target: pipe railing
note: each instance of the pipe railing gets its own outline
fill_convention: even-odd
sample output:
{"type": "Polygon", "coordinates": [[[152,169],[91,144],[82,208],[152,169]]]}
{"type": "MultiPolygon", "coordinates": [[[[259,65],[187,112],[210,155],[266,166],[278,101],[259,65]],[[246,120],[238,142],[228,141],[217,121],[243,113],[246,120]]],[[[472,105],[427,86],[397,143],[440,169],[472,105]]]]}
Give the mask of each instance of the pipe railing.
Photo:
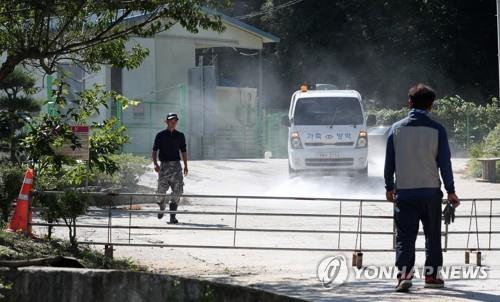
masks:
{"type": "MultiPolygon", "coordinates": [[[[172,195],[146,193],[81,192],[93,196],[109,197],[107,204],[101,208],[90,208],[87,212],[104,214],[100,217],[107,218],[107,223],[88,223],[76,224],[76,228],[108,229],[107,242],[99,241],[79,241],[84,244],[114,246],[159,247],[182,248],[206,248],[229,249],[308,251],[330,251],[387,252],[395,250],[395,240],[396,232],[392,215],[383,215],[363,214],[363,206],[368,203],[380,203],[389,204],[387,200],[377,199],[318,198],[306,197],[260,196],[236,195],[200,195],[186,194],[179,197],[202,199],[219,199],[235,201],[233,211],[196,211],[180,210],[176,211],[144,210],[132,209],[133,197],[172,197],[172,195]],[[338,247],[321,248],[309,247],[289,247],[250,245],[237,245],[237,232],[323,234],[338,234],[338,247]],[[180,244],[138,243],[131,243],[132,230],[146,230],[211,231],[232,232],[232,245],[180,244]],[[153,215],[158,213],[184,215],[213,215],[234,216],[233,226],[215,227],[188,227],[180,225],[170,226],[148,226],[132,224],[132,217],[136,215],[153,215]],[[289,200],[309,202],[313,201],[334,202],[339,204],[338,213],[306,213],[241,211],[239,204],[242,200],[289,200]],[[285,228],[248,228],[238,227],[238,216],[273,217],[335,218],[339,218],[339,224],[337,229],[307,229],[285,228]],[[362,248],[362,235],[393,235],[393,248],[362,248]],[[363,219],[380,219],[393,221],[393,227],[391,231],[375,231],[363,230],[363,219]],[[356,239],[354,249],[340,248],[340,238],[342,234],[356,235],[356,239]],[[128,229],[128,243],[113,241],[112,229],[128,229]],[[358,203],[358,214],[345,214],[342,210],[342,203],[358,203]],[[356,230],[342,230],[342,218],[357,219],[356,230]],[[128,214],[128,225],[118,224],[113,224],[113,216],[120,213],[128,214]],[[115,208],[114,197],[129,197],[128,208],[115,208]]],[[[471,215],[455,215],[456,219],[469,219],[469,230],[450,231],[446,224],[442,235],[445,239],[443,251],[478,251],[483,250],[500,251],[500,247],[492,247],[492,235],[500,234],[500,231],[491,229],[495,218],[500,218],[500,214],[493,214],[493,202],[499,202],[500,198],[476,198],[472,199],[461,199],[463,208],[467,202],[471,203],[471,215]],[[468,235],[466,247],[448,247],[448,235],[468,235]],[[488,214],[477,214],[477,202],[484,203],[488,202],[488,214]],[[479,235],[488,235],[488,246],[479,248],[479,235]],[[487,230],[479,230],[478,220],[488,219],[487,230]],[[470,235],[476,235],[477,248],[469,248],[470,235]],[[476,231],[472,229],[474,219],[476,231]]],[[[66,227],[66,224],[54,223],[32,222],[31,226],[48,227],[66,227]]],[[[39,191],[34,194],[52,194],[59,195],[65,193],[61,191],[39,191]]],[[[417,249],[418,252],[426,249],[417,249]]]]}

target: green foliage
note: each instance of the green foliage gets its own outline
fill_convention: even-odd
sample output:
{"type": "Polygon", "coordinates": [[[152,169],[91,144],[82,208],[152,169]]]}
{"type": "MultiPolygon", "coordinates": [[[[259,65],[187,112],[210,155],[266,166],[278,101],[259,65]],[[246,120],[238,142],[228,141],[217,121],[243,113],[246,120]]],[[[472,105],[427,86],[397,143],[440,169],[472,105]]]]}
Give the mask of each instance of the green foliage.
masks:
{"type": "Polygon", "coordinates": [[[50,197],[40,199],[40,203],[42,207],[40,214],[45,221],[56,222],[62,219],[68,228],[70,242],[75,248],[77,244],[76,237],[76,221],[77,217],[86,213],[88,208],[88,194],[82,193],[75,190],[67,190],[61,195],[54,196],[46,195],[50,197]]]}
{"type": "MultiPolygon", "coordinates": [[[[472,102],[465,100],[458,96],[436,100],[432,112],[432,117],[443,125],[447,130],[450,140],[455,147],[466,150],[475,142],[481,142],[484,137],[495,127],[500,119],[500,102],[495,98],[485,105],[478,105],[472,102]]],[[[403,108],[398,110],[388,109],[377,110],[370,112],[376,115],[378,125],[389,125],[407,116],[408,108],[403,108]]]]}
{"type": "Polygon", "coordinates": [[[93,88],[77,93],[76,99],[68,102],[68,86],[61,80],[53,94],[54,98],[53,114],[42,113],[32,121],[22,141],[22,149],[28,158],[32,161],[37,172],[37,190],[66,190],[62,198],[49,195],[36,196],[33,202],[41,205],[43,218],[49,222],[53,222],[62,219],[68,227],[70,240],[72,244],[76,245],[76,217],[85,212],[87,205],[87,196],[75,196],[75,188],[82,187],[87,179],[91,179],[94,174],[99,173],[113,174],[118,168],[112,156],[121,150],[122,145],[128,141],[124,127],[118,124],[117,120],[113,118],[105,120],[101,123],[94,122],[90,125],[91,131],[89,139],[89,160],[84,162],[60,155],[56,150],[64,144],[69,142],[72,149],[83,147],[77,136],[72,132],[71,125],[77,125],[88,124],[91,117],[97,115],[102,108],[107,108],[109,104],[115,105],[119,104],[124,108],[137,103],[114,92],[104,91],[102,86],[97,85],[93,88]]]}
{"type": "Polygon", "coordinates": [[[148,37],[165,30],[178,23],[190,32],[197,32],[200,28],[221,31],[223,27],[219,17],[209,14],[204,8],[217,8],[227,1],[205,0],[163,0],[141,1],[86,1],[74,0],[41,2],[37,0],[15,1],[1,0],[0,5],[0,54],[5,52],[6,56],[0,68],[0,82],[20,64],[26,63],[43,69],[46,73],[51,74],[56,71],[58,63],[71,61],[84,67],[88,70],[96,70],[102,63],[124,68],[136,68],[149,51],[138,44],[127,47],[126,42],[132,36],[148,37]]]}
{"type": "MultiPolygon", "coordinates": [[[[85,163],[76,162],[72,165],[63,165],[60,167],[51,164],[47,164],[42,171],[37,171],[36,189],[40,191],[47,191],[62,190],[67,189],[73,187],[78,187],[82,185],[84,181],[82,178],[85,178],[86,172],[86,168],[85,163]],[[78,175],[81,173],[83,176],[78,175]]],[[[35,196],[34,201],[36,202],[42,196],[35,196]]]]}
{"type": "Polygon", "coordinates": [[[16,68],[13,73],[9,74],[3,81],[0,81],[0,89],[2,93],[0,96],[0,151],[5,151],[9,152],[11,162],[17,161],[16,155],[16,151],[21,134],[19,130],[23,128],[31,119],[31,114],[40,110],[40,104],[33,99],[30,95],[36,92],[35,83],[35,79],[27,72],[21,68],[16,68]]]}
{"type": "Polygon", "coordinates": [[[483,155],[489,157],[500,157],[500,123],[489,133],[484,142],[483,155]]]}
{"type": "Polygon", "coordinates": [[[408,109],[404,108],[398,110],[390,109],[383,109],[371,111],[367,113],[372,114],[376,115],[377,125],[391,125],[405,117],[408,113],[408,109]]]}
{"type": "Polygon", "coordinates": [[[21,67],[17,67],[7,76],[0,82],[0,89],[10,98],[15,98],[18,94],[23,93],[29,95],[33,94],[37,92],[36,83],[36,79],[29,73],[21,67]]]}
{"type": "Polygon", "coordinates": [[[135,263],[130,259],[126,258],[116,259],[110,259],[100,252],[85,245],[80,245],[75,249],[70,242],[57,239],[32,239],[16,233],[12,233],[0,230],[0,259],[5,260],[18,260],[38,258],[58,255],[74,257],[80,260],[85,267],[92,268],[131,270],[139,270],[144,271],[146,268],[135,263]]]}
{"type": "MultiPolygon", "coordinates": [[[[300,83],[332,83],[343,89],[349,87],[360,91],[365,100],[374,99],[388,107],[398,109],[405,104],[409,87],[419,80],[434,87],[440,96],[451,96],[457,94],[484,104],[491,96],[498,96],[498,71],[497,54],[496,35],[495,1],[487,0],[470,1],[388,0],[323,0],[303,1],[284,7],[278,8],[289,0],[233,0],[231,7],[225,11],[231,16],[242,16],[263,10],[267,13],[241,19],[281,38],[280,43],[264,48],[264,89],[267,100],[273,100],[272,107],[286,108],[289,104],[291,92],[297,90],[300,83]]],[[[226,72],[244,70],[243,57],[236,53],[231,61],[224,58],[228,67],[226,72]]],[[[248,68],[248,77],[254,73],[254,69],[248,68]]]]}
{"type": "Polygon", "coordinates": [[[54,114],[41,114],[31,123],[30,127],[22,141],[22,147],[27,156],[33,163],[37,172],[37,190],[65,190],[65,194],[61,197],[50,195],[39,195],[34,198],[34,203],[41,205],[43,218],[50,223],[63,219],[68,228],[70,240],[72,244],[76,245],[76,217],[84,213],[87,206],[88,201],[86,196],[75,195],[75,188],[82,187],[87,179],[92,180],[95,175],[102,174],[114,174],[118,168],[115,155],[129,139],[125,134],[126,129],[113,118],[105,120],[101,123],[93,122],[91,126],[91,134],[89,138],[89,162],[78,161],[58,154],[56,150],[68,141],[73,149],[82,147],[81,143],[71,130],[71,125],[80,125],[89,123],[89,118],[98,114],[102,108],[107,108],[110,103],[114,105],[119,104],[124,108],[137,103],[114,92],[104,91],[102,87],[97,85],[92,89],[88,89],[78,93],[76,99],[68,102],[68,87],[62,80],[54,92],[54,114]]]}
{"type": "MultiPolygon", "coordinates": [[[[64,82],[60,82],[57,89],[54,93],[55,105],[55,114],[41,114],[30,124],[30,128],[23,139],[21,145],[26,154],[37,166],[38,172],[43,174],[48,165],[53,165],[60,171],[63,164],[75,164],[75,161],[61,156],[57,154],[57,148],[61,146],[66,142],[70,142],[72,148],[80,148],[81,144],[71,130],[71,125],[79,125],[86,124],[91,116],[99,114],[101,108],[108,108],[109,103],[114,104],[120,104],[124,109],[137,103],[111,91],[104,91],[102,86],[96,84],[93,89],[88,89],[78,93],[77,100],[67,101],[68,88],[64,82]]],[[[101,123],[93,122],[91,126],[92,133],[89,139],[90,145],[90,151],[89,168],[112,173],[116,168],[115,164],[109,160],[108,156],[120,150],[122,145],[128,141],[124,127],[117,124],[116,119],[108,119],[101,123]]]]}
{"type": "Polygon", "coordinates": [[[151,162],[143,157],[137,156],[130,154],[115,154],[110,156],[111,160],[116,163],[117,167],[116,172],[112,174],[102,173],[97,173],[93,175],[90,184],[100,186],[107,188],[113,188],[118,190],[122,190],[125,188],[134,188],[138,183],[140,177],[148,170],[147,165],[151,162]]]}
{"type": "Polygon", "coordinates": [[[477,105],[473,102],[467,101],[458,96],[438,100],[433,111],[433,116],[445,126],[449,133],[449,137],[453,139],[457,145],[462,146],[467,149],[473,142],[480,142],[497,124],[500,119],[500,102],[495,98],[485,105],[477,105]]]}
{"type": "MultiPolygon", "coordinates": [[[[147,166],[150,162],[143,157],[137,156],[130,154],[112,154],[108,156],[108,160],[113,163],[114,170],[111,174],[106,171],[102,171],[96,168],[89,170],[84,162],[76,162],[71,165],[64,165],[57,169],[52,165],[46,167],[43,173],[38,173],[37,178],[37,190],[64,190],[70,188],[78,187],[82,188],[88,180],[88,185],[103,188],[121,191],[126,190],[135,190],[140,177],[148,170],[147,166]]],[[[43,196],[37,196],[35,200],[49,197],[43,196]]]]}
{"type": "Polygon", "coordinates": [[[470,159],[469,160],[466,167],[466,175],[476,178],[481,177],[482,173],[482,167],[480,162],[475,159],[483,157],[483,153],[482,149],[483,147],[483,143],[476,143],[470,147],[469,152],[470,159]]]}
{"type": "Polygon", "coordinates": [[[62,195],[49,194],[57,198],[51,198],[51,202],[45,203],[46,201],[41,202],[44,207],[41,212],[42,219],[56,221],[60,219],[66,220],[73,219],[80,215],[85,214],[88,206],[88,195],[84,193],[79,192],[75,190],[66,190],[62,195]]]}
{"type": "Polygon", "coordinates": [[[23,182],[23,176],[24,172],[22,167],[18,165],[12,164],[2,163],[0,166],[0,208],[2,212],[2,221],[7,222],[8,220],[12,202],[16,199],[19,193],[21,186],[23,182]]]}
{"type": "Polygon", "coordinates": [[[4,299],[12,289],[12,285],[14,284],[5,281],[4,279],[0,277],[0,301],[4,299]]]}
{"type": "Polygon", "coordinates": [[[50,163],[61,166],[64,160],[64,158],[56,154],[55,149],[62,146],[67,141],[71,141],[75,149],[80,146],[77,140],[77,137],[73,134],[69,123],[65,122],[60,115],[53,116],[46,114],[42,114],[29,125],[29,129],[21,141],[21,147],[28,157],[31,160],[35,163],[41,163],[39,171],[44,169],[46,165],[50,163]]]}
{"type": "Polygon", "coordinates": [[[119,126],[117,119],[111,118],[113,119],[106,120],[101,124],[94,124],[92,128],[94,132],[90,138],[90,165],[91,169],[110,174],[114,173],[118,168],[113,156],[116,152],[120,151],[122,147],[129,139],[125,134],[126,128],[123,126],[119,126]]]}
{"type": "MultiPolygon", "coordinates": [[[[482,172],[482,168],[480,162],[476,160],[477,158],[500,157],[500,123],[498,123],[496,127],[485,137],[483,141],[472,146],[470,149],[469,155],[471,158],[468,163],[467,168],[467,174],[474,177],[480,177],[482,172]]],[[[497,176],[500,176],[500,163],[497,161],[496,166],[497,176]]]]}

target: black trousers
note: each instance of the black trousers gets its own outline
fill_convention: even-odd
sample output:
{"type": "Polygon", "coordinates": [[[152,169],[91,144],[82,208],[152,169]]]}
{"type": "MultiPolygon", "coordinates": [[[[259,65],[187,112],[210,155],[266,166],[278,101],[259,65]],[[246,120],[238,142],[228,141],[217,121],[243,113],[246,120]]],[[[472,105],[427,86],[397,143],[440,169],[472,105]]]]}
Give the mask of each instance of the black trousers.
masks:
{"type": "Polygon", "coordinates": [[[435,277],[443,263],[442,249],[441,244],[441,206],[442,194],[439,190],[435,197],[422,199],[412,198],[403,199],[396,197],[394,212],[395,223],[397,228],[396,243],[396,265],[399,271],[398,277],[405,276],[412,273],[415,262],[415,243],[419,228],[419,221],[421,221],[423,226],[425,237],[425,245],[426,257],[424,274],[435,277]]]}

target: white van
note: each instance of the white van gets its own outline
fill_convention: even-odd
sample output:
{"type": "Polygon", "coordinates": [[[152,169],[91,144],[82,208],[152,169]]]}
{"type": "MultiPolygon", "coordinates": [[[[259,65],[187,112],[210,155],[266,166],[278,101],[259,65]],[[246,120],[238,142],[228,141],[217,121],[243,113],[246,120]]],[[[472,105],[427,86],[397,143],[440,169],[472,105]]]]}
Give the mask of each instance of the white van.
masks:
{"type": "MultiPolygon", "coordinates": [[[[318,85],[313,86],[307,85],[302,85],[300,90],[295,92],[292,96],[288,116],[284,117],[283,124],[289,126],[288,153],[290,175],[303,171],[328,171],[337,173],[342,171],[353,172],[367,176],[368,170],[367,151],[368,145],[367,126],[360,94],[353,90],[341,90],[333,89],[328,85],[318,85]]],[[[375,122],[372,116],[369,121],[375,122]]]]}

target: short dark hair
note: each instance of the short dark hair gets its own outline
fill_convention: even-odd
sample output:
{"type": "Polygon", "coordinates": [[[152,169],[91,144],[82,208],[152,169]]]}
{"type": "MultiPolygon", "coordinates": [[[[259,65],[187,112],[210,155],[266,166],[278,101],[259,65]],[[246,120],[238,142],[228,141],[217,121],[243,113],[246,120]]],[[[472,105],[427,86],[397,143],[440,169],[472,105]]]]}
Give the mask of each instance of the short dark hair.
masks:
{"type": "Polygon", "coordinates": [[[420,83],[411,87],[408,94],[409,98],[412,102],[412,108],[421,109],[427,109],[431,107],[436,97],[435,91],[430,87],[426,85],[420,83]]]}

